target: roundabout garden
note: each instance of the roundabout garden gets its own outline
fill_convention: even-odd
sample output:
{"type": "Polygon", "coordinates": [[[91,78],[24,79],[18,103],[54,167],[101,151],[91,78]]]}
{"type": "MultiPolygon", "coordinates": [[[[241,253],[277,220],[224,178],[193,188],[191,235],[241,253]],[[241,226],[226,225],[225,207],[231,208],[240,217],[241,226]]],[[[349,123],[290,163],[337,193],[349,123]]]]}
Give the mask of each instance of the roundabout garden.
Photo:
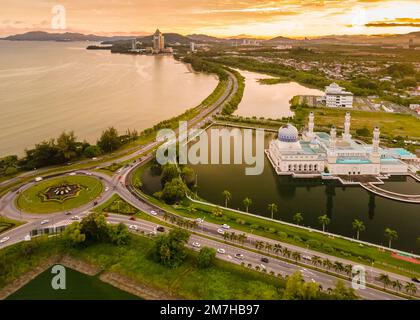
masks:
{"type": "Polygon", "coordinates": [[[16,207],[23,212],[32,213],[51,213],[75,209],[95,200],[103,191],[103,185],[101,181],[93,177],[85,176],[66,176],[47,180],[36,184],[23,191],[16,200],[16,207]]]}

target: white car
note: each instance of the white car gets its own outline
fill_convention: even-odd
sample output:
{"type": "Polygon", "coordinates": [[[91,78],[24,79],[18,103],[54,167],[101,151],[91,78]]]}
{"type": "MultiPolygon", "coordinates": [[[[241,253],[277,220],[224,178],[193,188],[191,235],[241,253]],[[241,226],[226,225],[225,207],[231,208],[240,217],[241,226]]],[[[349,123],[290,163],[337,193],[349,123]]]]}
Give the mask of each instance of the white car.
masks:
{"type": "Polygon", "coordinates": [[[87,172],[86,174],[87,176],[91,176],[94,175],[90,172],[87,172]]]}
{"type": "Polygon", "coordinates": [[[78,216],[73,216],[71,219],[71,220],[76,221],[78,221],[82,219],[78,216]]]}
{"type": "Polygon", "coordinates": [[[225,230],[221,229],[218,229],[217,232],[222,235],[224,235],[225,234],[225,230]]]}
{"type": "Polygon", "coordinates": [[[235,258],[240,259],[238,260],[243,260],[244,259],[244,255],[242,254],[238,254],[240,253],[236,254],[235,253],[235,258]]]}
{"type": "Polygon", "coordinates": [[[108,192],[109,191],[109,187],[106,187],[105,190],[105,192],[108,192]]]}
{"type": "Polygon", "coordinates": [[[0,242],[0,243],[4,243],[8,241],[9,239],[10,241],[10,237],[5,237],[1,239],[0,242]]]}
{"type": "Polygon", "coordinates": [[[27,235],[22,239],[25,241],[31,241],[31,237],[29,234],[27,235]]]}
{"type": "Polygon", "coordinates": [[[200,224],[204,222],[204,220],[200,218],[198,218],[197,217],[196,222],[200,224]]]}
{"type": "Polygon", "coordinates": [[[69,176],[75,176],[77,174],[74,172],[70,173],[69,172],[69,176]]]}
{"type": "Polygon", "coordinates": [[[42,222],[41,220],[41,225],[44,225],[49,223],[51,221],[49,220],[43,220],[42,222]]]}
{"type": "Polygon", "coordinates": [[[150,215],[156,216],[157,214],[157,212],[153,210],[149,212],[152,214],[150,215]]]}
{"type": "Polygon", "coordinates": [[[221,227],[224,229],[228,230],[229,228],[230,230],[230,226],[226,224],[223,224],[221,227]]]}
{"type": "Polygon", "coordinates": [[[197,242],[193,242],[192,245],[192,246],[196,248],[200,248],[201,246],[201,244],[197,242]]]}
{"type": "Polygon", "coordinates": [[[138,231],[138,226],[136,225],[130,225],[129,228],[131,230],[138,231]]]}
{"type": "Polygon", "coordinates": [[[220,248],[216,250],[218,251],[217,252],[220,254],[225,254],[226,253],[225,249],[220,248]]]}

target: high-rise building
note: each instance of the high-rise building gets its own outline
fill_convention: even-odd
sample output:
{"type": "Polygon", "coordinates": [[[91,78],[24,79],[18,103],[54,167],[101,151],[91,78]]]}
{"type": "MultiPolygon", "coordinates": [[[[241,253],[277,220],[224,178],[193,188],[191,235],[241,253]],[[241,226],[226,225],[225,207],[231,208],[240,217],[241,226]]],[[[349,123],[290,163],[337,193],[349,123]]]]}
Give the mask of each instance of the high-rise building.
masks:
{"type": "Polygon", "coordinates": [[[155,52],[160,52],[164,51],[165,47],[164,38],[163,34],[161,33],[159,29],[158,28],[153,36],[153,48],[155,52]]]}

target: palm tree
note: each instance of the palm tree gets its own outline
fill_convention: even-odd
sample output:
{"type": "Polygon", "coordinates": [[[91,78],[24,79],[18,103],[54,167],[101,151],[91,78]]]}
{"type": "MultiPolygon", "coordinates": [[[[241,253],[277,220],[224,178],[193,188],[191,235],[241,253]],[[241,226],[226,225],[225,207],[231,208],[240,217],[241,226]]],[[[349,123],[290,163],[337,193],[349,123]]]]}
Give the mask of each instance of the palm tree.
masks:
{"type": "Polygon", "coordinates": [[[281,252],[282,248],[283,247],[279,244],[275,244],[274,247],[274,253],[279,254],[277,253],[281,252]]]}
{"type": "Polygon", "coordinates": [[[403,286],[401,282],[398,280],[396,280],[392,282],[392,287],[399,292],[400,292],[403,286]]]}
{"type": "Polygon", "coordinates": [[[255,270],[258,271],[260,270],[260,266],[258,264],[256,267],[255,265],[255,270]]]}
{"type": "Polygon", "coordinates": [[[333,263],[328,259],[324,259],[326,260],[323,260],[322,264],[324,267],[325,268],[329,270],[333,267],[333,263]]]}
{"type": "Polygon", "coordinates": [[[239,242],[243,244],[244,244],[244,243],[247,239],[247,238],[246,234],[242,233],[244,234],[240,234],[238,237],[239,242]]]}
{"type": "Polygon", "coordinates": [[[171,216],[166,212],[165,211],[163,218],[166,222],[169,218],[171,216]]]}
{"type": "Polygon", "coordinates": [[[255,244],[255,246],[257,250],[261,250],[264,246],[264,242],[260,241],[257,241],[255,244]]]}
{"type": "Polygon", "coordinates": [[[301,254],[298,252],[293,252],[292,254],[292,258],[297,262],[301,260],[301,254]]]}
{"type": "Polygon", "coordinates": [[[228,200],[229,202],[232,198],[232,194],[227,190],[224,190],[222,194],[225,200],[225,206],[227,209],[228,205],[228,200]]]}
{"type": "Polygon", "coordinates": [[[376,279],[379,281],[383,283],[384,289],[391,284],[391,281],[388,275],[386,274],[380,274],[378,278],[376,279]]]}
{"type": "Polygon", "coordinates": [[[317,256],[313,256],[312,259],[312,263],[316,266],[320,265],[322,264],[322,260],[321,258],[317,256]]]}
{"type": "Polygon", "coordinates": [[[304,218],[303,219],[303,214],[301,213],[296,213],[293,217],[293,221],[298,225],[303,222],[304,218]]]}
{"type": "Polygon", "coordinates": [[[359,240],[360,232],[366,231],[365,230],[366,228],[363,222],[357,219],[355,219],[352,224],[353,229],[357,232],[357,240],[359,240]]]}
{"type": "Polygon", "coordinates": [[[268,209],[271,213],[271,219],[275,218],[274,217],[274,213],[278,211],[278,206],[274,203],[272,203],[268,205],[268,209]]]}
{"type": "Polygon", "coordinates": [[[292,252],[287,248],[283,248],[283,252],[282,253],[284,257],[290,258],[292,252]]]}
{"type": "Polygon", "coordinates": [[[333,266],[334,270],[338,273],[342,272],[344,270],[344,266],[341,262],[337,261],[335,262],[334,262],[333,266]]]}
{"type": "Polygon", "coordinates": [[[265,250],[269,251],[267,252],[272,251],[273,247],[274,246],[270,243],[266,242],[265,245],[265,250]]]}
{"type": "Polygon", "coordinates": [[[404,288],[407,293],[411,295],[414,295],[417,291],[417,287],[413,283],[407,282],[404,288]]]}
{"type": "Polygon", "coordinates": [[[244,199],[243,202],[244,205],[246,209],[247,214],[249,210],[249,208],[252,204],[252,199],[251,199],[248,197],[244,199]]]}
{"type": "Polygon", "coordinates": [[[321,225],[322,225],[323,231],[324,233],[325,231],[325,227],[330,224],[331,221],[330,220],[327,215],[323,215],[319,217],[318,216],[318,220],[321,225]]]}
{"type": "Polygon", "coordinates": [[[389,241],[389,248],[391,248],[392,242],[393,240],[397,240],[398,238],[398,233],[396,231],[389,228],[386,228],[385,232],[385,236],[389,241]]]}
{"type": "Polygon", "coordinates": [[[349,264],[347,264],[344,268],[344,272],[346,273],[348,277],[351,277],[353,269],[353,265],[349,264]]]}

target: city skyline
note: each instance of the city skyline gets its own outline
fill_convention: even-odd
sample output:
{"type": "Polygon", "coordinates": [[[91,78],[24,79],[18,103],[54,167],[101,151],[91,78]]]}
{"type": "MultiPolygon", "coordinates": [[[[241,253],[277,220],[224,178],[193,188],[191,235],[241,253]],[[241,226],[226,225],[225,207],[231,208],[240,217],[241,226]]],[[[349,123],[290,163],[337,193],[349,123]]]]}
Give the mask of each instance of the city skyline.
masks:
{"type": "Polygon", "coordinates": [[[46,0],[40,1],[15,1],[5,0],[0,15],[0,36],[4,36],[36,30],[47,31],[58,31],[51,28],[52,8],[56,5],[62,5],[66,11],[66,28],[60,31],[91,33],[102,35],[144,35],[153,33],[158,25],[162,31],[186,34],[199,33],[222,37],[236,36],[243,34],[255,37],[269,38],[280,35],[291,37],[313,37],[334,34],[352,35],[359,34],[392,34],[407,33],[420,30],[420,6],[416,1],[408,0],[400,1],[378,0],[321,1],[283,0],[271,1],[231,0],[227,1],[217,0],[211,2],[186,0],[169,1],[159,0],[150,3],[143,0],[123,1],[114,1],[107,3],[100,3],[96,0],[88,1],[71,1],[65,0],[57,3],[46,0]]]}

